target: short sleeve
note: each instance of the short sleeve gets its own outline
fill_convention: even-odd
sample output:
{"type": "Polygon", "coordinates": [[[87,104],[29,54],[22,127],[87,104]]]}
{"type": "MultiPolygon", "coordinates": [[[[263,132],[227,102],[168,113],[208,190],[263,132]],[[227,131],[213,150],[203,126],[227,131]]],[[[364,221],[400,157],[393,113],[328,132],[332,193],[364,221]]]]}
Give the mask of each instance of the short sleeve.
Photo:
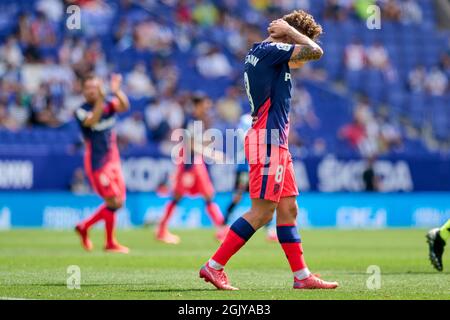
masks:
{"type": "Polygon", "coordinates": [[[288,63],[291,58],[293,52],[295,48],[295,45],[283,43],[274,43],[272,42],[265,47],[266,54],[265,58],[267,64],[273,66],[281,64],[288,63]]]}
{"type": "Polygon", "coordinates": [[[88,116],[88,111],[81,107],[79,107],[79,108],[75,110],[75,116],[78,122],[83,123],[86,119],[88,116]]]}

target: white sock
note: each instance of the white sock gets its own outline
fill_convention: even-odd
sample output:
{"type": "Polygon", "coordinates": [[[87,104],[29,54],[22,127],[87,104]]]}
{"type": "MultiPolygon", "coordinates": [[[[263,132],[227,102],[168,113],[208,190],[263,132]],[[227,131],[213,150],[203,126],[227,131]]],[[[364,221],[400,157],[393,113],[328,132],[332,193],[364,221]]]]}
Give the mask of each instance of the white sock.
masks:
{"type": "Polygon", "coordinates": [[[208,266],[216,270],[221,270],[225,267],[224,266],[218,263],[212,259],[211,258],[208,262],[208,266]]]}
{"type": "Polygon", "coordinates": [[[311,273],[308,268],[304,268],[302,269],[297,271],[293,273],[295,278],[299,280],[302,280],[308,278],[311,274],[311,273]]]}

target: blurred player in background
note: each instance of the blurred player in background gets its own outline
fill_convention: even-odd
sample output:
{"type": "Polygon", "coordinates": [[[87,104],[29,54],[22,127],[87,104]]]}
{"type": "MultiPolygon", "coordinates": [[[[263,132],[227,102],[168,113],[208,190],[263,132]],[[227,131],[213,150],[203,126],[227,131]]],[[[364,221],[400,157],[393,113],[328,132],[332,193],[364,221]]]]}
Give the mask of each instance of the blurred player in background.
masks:
{"type": "MultiPolygon", "coordinates": [[[[231,217],[236,207],[241,201],[244,194],[249,192],[249,165],[245,157],[245,150],[244,146],[246,133],[251,128],[252,122],[252,116],[249,114],[245,114],[241,116],[238,128],[239,132],[237,144],[238,146],[236,159],[237,163],[235,173],[235,182],[233,196],[232,200],[228,206],[224,218],[224,226],[228,226],[231,217]]],[[[272,223],[267,224],[267,240],[272,241],[277,241],[276,229],[272,227],[272,223]]],[[[228,227],[221,231],[225,233],[228,232],[228,227]]]]}
{"type": "Polygon", "coordinates": [[[206,205],[206,210],[217,230],[216,237],[221,241],[224,234],[223,230],[223,216],[218,206],[213,200],[215,191],[206,166],[203,159],[204,156],[212,156],[210,151],[207,146],[204,146],[202,132],[196,132],[195,128],[195,123],[199,124],[201,123],[206,130],[209,122],[208,113],[212,105],[211,101],[208,97],[201,95],[196,95],[193,99],[193,107],[192,114],[186,119],[184,127],[187,130],[189,138],[188,143],[181,150],[178,164],[174,179],[173,198],[167,205],[156,231],[156,239],[163,242],[171,244],[177,244],[181,241],[179,237],[169,232],[168,227],[169,222],[178,204],[184,195],[200,195],[204,198],[206,205]]]}
{"type": "Polygon", "coordinates": [[[440,228],[435,228],[429,231],[426,236],[429,247],[429,257],[432,264],[438,271],[443,271],[443,266],[442,257],[446,243],[450,235],[450,219],[440,228]]]}
{"type": "Polygon", "coordinates": [[[109,252],[128,253],[130,249],[117,243],[114,235],[116,219],[116,211],[122,207],[126,197],[126,188],[122,173],[119,153],[116,141],[116,134],[113,128],[116,121],[116,113],[128,111],[129,107],[129,102],[127,97],[121,89],[122,77],[116,73],[111,76],[110,89],[113,97],[106,98],[102,82],[97,76],[89,75],[83,81],[83,94],[86,101],[81,107],[76,110],[75,115],[81,129],[85,144],[85,155],[84,162],[86,173],[94,190],[105,201],[94,214],[76,226],[76,231],[81,238],[83,247],[89,252],[94,248],[88,234],[90,227],[103,220],[105,224],[106,236],[105,250],[109,252]]]}
{"type": "Polygon", "coordinates": [[[251,210],[234,222],[222,244],[213,256],[200,270],[200,277],[222,290],[238,290],[229,283],[224,267],[232,256],[237,253],[257,230],[271,221],[276,210],[278,239],[285,253],[293,273],[295,289],[334,289],[339,285],[335,282],[326,282],[310,272],[305,262],[299,234],[296,225],[296,220],[298,208],[296,198],[298,194],[291,155],[288,150],[289,118],[291,91],[292,86],[290,69],[300,68],[305,62],[321,59],[323,51],[315,41],[322,32],[321,26],[317,24],[312,16],[303,11],[295,11],[281,19],[272,22],[268,29],[270,35],[264,42],[254,44],[245,59],[244,81],[250,104],[252,108],[253,124],[246,137],[246,157],[250,164],[250,196],[252,200],[251,210]]]}

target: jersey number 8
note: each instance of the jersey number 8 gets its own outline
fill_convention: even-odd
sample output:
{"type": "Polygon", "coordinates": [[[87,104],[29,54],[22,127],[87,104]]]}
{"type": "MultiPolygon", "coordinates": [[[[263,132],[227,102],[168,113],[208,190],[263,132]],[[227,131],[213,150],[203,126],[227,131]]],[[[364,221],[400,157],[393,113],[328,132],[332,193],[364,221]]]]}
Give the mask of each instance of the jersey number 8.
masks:
{"type": "Polygon", "coordinates": [[[275,181],[276,183],[280,183],[282,182],[284,167],[283,165],[279,165],[277,168],[275,176],[275,181]]]}
{"type": "Polygon", "coordinates": [[[254,111],[254,105],[250,90],[250,87],[249,80],[247,72],[245,72],[244,75],[244,82],[246,91],[249,101],[251,109],[251,113],[255,112],[254,111]]]}

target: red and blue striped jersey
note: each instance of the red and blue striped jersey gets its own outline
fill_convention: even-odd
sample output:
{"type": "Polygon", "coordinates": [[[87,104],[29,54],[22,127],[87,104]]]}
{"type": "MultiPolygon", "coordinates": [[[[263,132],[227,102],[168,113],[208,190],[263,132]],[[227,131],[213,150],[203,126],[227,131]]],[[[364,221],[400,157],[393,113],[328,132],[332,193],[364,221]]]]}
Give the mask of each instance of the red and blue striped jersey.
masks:
{"type": "Polygon", "coordinates": [[[115,100],[106,100],[104,106],[104,111],[98,123],[91,127],[84,126],[83,123],[89,112],[93,110],[93,104],[85,103],[78,108],[75,112],[75,116],[80,126],[86,146],[86,155],[90,160],[91,168],[94,170],[99,169],[109,161],[115,161],[119,159],[119,157],[114,128],[116,121],[115,100]]]}
{"type": "MultiPolygon", "coordinates": [[[[289,117],[292,84],[290,69],[288,64],[294,50],[295,46],[290,44],[269,42],[255,43],[247,55],[245,61],[245,69],[244,78],[245,86],[252,111],[252,116],[254,120],[252,127],[254,129],[249,131],[249,135],[256,134],[258,144],[267,144],[278,145],[284,148],[288,149],[289,117]]],[[[249,144],[256,143],[255,140],[249,139],[249,144]]]]}

